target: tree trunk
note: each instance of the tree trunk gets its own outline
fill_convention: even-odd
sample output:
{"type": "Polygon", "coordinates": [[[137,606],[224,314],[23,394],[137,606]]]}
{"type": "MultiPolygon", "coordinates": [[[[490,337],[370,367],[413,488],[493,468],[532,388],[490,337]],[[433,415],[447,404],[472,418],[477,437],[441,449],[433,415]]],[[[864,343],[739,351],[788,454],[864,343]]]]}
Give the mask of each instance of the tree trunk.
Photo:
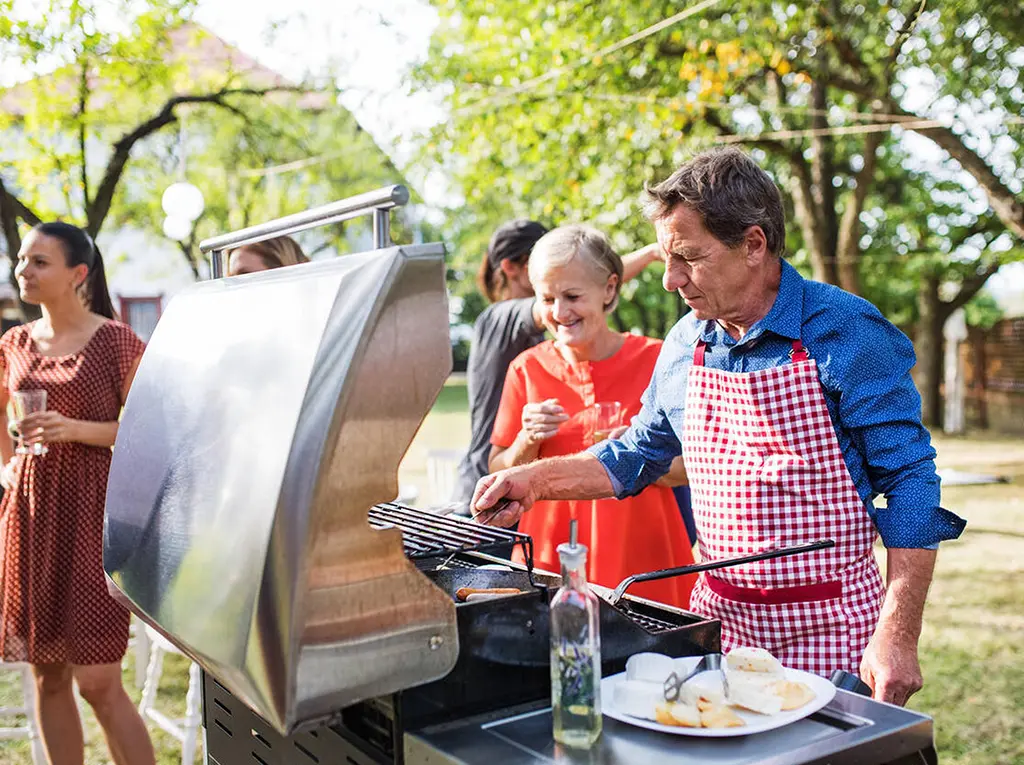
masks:
{"type": "MultiPolygon", "coordinates": [[[[836,194],[833,182],[835,171],[834,157],[835,145],[831,136],[822,134],[813,136],[810,143],[814,153],[811,163],[811,172],[813,183],[813,198],[817,213],[818,224],[821,228],[821,241],[825,257],[830,259],[836,280],[830,283],[838,284],[839,273],[836,259],[839,228],[839,224],[836,209],[836,194]]],[[[829,127],[825,115],[829,105],[827,99],[827,89],[822,79],[827,76],[827,60],[823,46],[817,59],[822,73],[811,83],[812,93],[812,104],[815,110],[811,120],[812,129],[824,130],[829,127]]]]}
{"type": "Polygon", "coordinates": [[[929,427],[941,427],[942,415],[942,399],[940,394],[943,366],[943,325],[946,315],[945,306],[939,296],[940,280],[938,276],[924,275],[922,279],[918,295],[919,320],[916,328],[914,345],[917,356],[916,379],[917,385],[922,398],[922,416],[925,425],[929,427]]]}
{"type": "Polygon", "coordinates": [[[815,214],[814,203],[808,187],[798,179],[790,183],[790,191],[793,199],[797,222],[800,227],[804,244],[809,254],[812,267],[812,276],[815,281],[837,285],[838,281],[834,252],[829,251],[825,240],[824,231],[815,214]]]}
{"type": "Polygon", "coordinates": [[[863,166],[856,176],[854,189],[848,193],[838,235],[837,253],[839,284],[843,289],[854,294],[860,295],[859,261],[860,255],[860,242],[862,228],[860,218],[870,186],[873,182],[877,161],[876,153],[884,135],[878,132],[866,135],[863,153],[863,166]]]}
{"type": "Polygon", "coordinates": [[[20,308],[23,318],[27,321],[37,319],[42,314],[39,306],[26,303],[21,300],[19,287],[15,274],[15,270],[22,240],[18,228],[18,213],[14,199],[8,192],[0,179],[0,227],[3,233],[10,266],[9,280],[18,298],[20,308]]]}

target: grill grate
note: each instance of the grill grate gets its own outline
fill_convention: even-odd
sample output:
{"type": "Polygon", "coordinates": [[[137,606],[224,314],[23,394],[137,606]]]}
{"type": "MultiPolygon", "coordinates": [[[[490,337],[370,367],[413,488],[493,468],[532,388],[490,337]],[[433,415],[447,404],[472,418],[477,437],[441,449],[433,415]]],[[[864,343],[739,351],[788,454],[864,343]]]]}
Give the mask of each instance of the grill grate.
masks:
{"type": "Polygon", "coordinates": [[[620,609],[628,618],[636,623],[650,633],[655,634],[666,632],[680,628],[678,625],[630,610],[624,609],[620,609]]]}
{"type": "Polygon", "coordinates": [[[467,552],[478,552],[509,557],[517,545],[522,550],[527,568],[532,572],[533,564],[533,543],[531,537],[504,529],[480,525],[458,516],[437,514],[394,503],[385,503],[373,507],[369,513],[369,524],[375,528],[399,528],[403,536],[403,544],[406,556],[411,559],[435,558],[441,556],[467,552]]]}
{"type": "Polygon", "coordinates": [[[619,612],[642,628],[650,634],[656,634],[669,632],[677,630],[686,625],[692,623],[692,618],[679,615],[658,609],[657,616],[651,613],[652,610],[639,603],[630,603],[626,601],[621,601],[615,607],[619,612]],[[671,621],[674,617],[678,621],[671,621]]]}

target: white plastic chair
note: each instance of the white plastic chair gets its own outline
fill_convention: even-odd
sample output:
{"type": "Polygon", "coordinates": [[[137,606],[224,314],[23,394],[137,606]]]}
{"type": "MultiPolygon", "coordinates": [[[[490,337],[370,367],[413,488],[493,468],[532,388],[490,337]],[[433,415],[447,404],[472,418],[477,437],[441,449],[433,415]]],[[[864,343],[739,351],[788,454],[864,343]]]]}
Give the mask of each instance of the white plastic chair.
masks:
{"type": "MultiPolygon", "coordinates": [[[[47,765],[48,760],[40,733],[36,725],[35,713],[36,699],[36,690],[35,681],[30,664],[21,662],[0,662],[0,671],[12,671],[20,673],[23,707],[0,707],[0,719],[7,719],[20,716],[25,716],[25,724],[21,726],[0,727],[0,740],[25,739],[30,741],[32,761],[37,765],[47,765]]],[[[88,736],[84,716],[84,703],[75,684],[73,690],[82,723],[83,742],[88,743],[88,736]]]]}
{"type": "Polygon", "coordinates": [[[160,728],[182,743],[182,765],[192,765],[198,740],[198,732],[201,725],[201,679],[199,664],[190,662],[188,689],[186,695],[186,709],[184,718],[172,719],[154,707],[162,672],[164,655],[168,653],[181,654],[179,650],[151,627],[140,624],[148,640],[150,653],[139,711],[143,718],[151,720],[160,728]]]}
{"type": "Polygon", "coordinates": [[[21,716],[25,716],[25,724],[21,726],[0,727],[0,740],[25,739],[30,741],[32,761],[35,765],[46,765],[48,761],[41,737],[35,723],[35,682],[29,663],[0,663],[0,671],[20,672],[23,707],[0,707],[0,718],[6,719],[21,716]]]}
{"type": "Polygon", "coordinates": [[[134,685],[140,690],[144,688],[146,675],[150,657],[150,641],[144,624],[136,615],[132,614],[130,630],[129,645],[132,649],[135,670],[134,685]]]}
{"type": "Polygon", "coordinates": [[[463,454],[461,450],[441,449],[429,449],[427,453],[426,464],[429,490],[433,504],[442,504],[451,501],[454,494],[457,477],[458,466],[463,454]]]}

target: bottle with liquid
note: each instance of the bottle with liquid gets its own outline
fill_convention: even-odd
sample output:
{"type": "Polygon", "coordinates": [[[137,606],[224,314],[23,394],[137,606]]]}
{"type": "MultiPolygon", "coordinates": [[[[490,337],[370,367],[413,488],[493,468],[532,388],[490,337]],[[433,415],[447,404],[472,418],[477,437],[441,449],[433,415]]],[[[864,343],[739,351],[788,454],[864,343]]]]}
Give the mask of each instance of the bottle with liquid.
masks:
{"type": "Polygon", "coordinates": [[[599,624],[599,609],[597,598],[589,589],[586,578],[586,546],[576,544],[575,521],[573,521],[569,542],[557,547],[561,563],[563,583],[552,599],[550,609],[552,709],[554,740],[568,747],[585,749],[592,746],[600,736],[602,728],[600,696],[601,666],[599,624]]]}

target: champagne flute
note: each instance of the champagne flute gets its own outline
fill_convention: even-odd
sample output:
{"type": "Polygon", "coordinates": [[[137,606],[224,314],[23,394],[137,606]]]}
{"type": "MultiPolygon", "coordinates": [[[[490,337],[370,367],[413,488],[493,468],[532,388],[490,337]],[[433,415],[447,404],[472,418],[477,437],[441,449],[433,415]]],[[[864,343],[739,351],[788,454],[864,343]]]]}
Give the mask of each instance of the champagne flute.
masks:
{"type": "Polygon", "coordinates": [[[38,456],[48,453],[47,447],[42,443],[37,442],[30,445],[25,444],[25,435],[22,425],[25,418],[29,415],[46,411],[47,405],[47,392],[43,390],[19,390],[12,393],[12,403],[19,433],[19,444],[16,450],[16,454],[32,454],[38,456]]]}

